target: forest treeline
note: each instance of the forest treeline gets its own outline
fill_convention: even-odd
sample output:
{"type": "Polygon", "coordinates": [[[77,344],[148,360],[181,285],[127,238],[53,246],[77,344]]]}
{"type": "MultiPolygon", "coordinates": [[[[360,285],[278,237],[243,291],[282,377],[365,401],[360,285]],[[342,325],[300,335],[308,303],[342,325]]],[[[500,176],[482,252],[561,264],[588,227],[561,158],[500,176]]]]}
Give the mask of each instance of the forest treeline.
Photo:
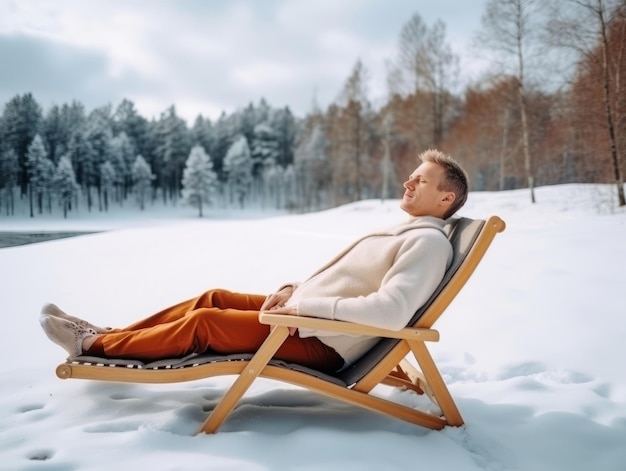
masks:
{"type": "Polygon", "coordinates": [[[459,91],[460,62],[449,44],[444,22],[427,25],[417,13],[399,31],[397,56],[389,59],[388,96],[384,103],[372,104],[368,96],[368,70],[358,58],[335,101],[323,110],[315,104],[306,116],[296,118],[288,107],[274,108],[262,98],[214,121],[200,115],[191,126],[177,114],[175,104],[151,120],[140,115],[129,97],[114,107],[111,103],[88,112],[79,99],[43,110],[32,93],[15,96],[4,105],[0,121],[0,215],[14,215],[17,200],[28,201],[31,216],[62,208],[65,215],[82,204],[90,211],[107,211],[111,205],[138,204],[142,210],[158,199],[167,204],[187,203],[197,207],[200,215],[206,206],[243,207],[252,204],[295,211],[315,210],[367,198],[396,198],[406,176],[415,168],[418,153],[434,146],[454,156],[467,169],[473,191],[529,188],[529,198],[535,203],[535,186],[574,182],[614,184],[616,203],[625,206],[623,180],[626,146],[626,0],[565,0],[561,1],[489,0],[474,39],[475,50],[490,62],[490,72],[477,83],[467,84],[459,91]]]}

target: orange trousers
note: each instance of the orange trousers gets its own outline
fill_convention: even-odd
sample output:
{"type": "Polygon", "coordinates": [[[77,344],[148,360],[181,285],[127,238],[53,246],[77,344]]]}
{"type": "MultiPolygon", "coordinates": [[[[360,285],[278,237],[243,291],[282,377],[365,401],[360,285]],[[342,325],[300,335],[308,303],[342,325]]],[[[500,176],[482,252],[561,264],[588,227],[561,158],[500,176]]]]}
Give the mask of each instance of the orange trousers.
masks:
{"type": "MultiPolygon", "coordinates": [[[[262,295],[235,293],[225,290],[209,290],[196,298],[175,305],[122,329],[115,329],[109,333],[101,334],[85,354],[116,358],[136,359],[146,361],[179,357],[192,353],[213,352],[223,354],[256,352],[270,332],[270,327],[258,321],[259,311],[266,297],[262,295]]],[[[288,337],[275,354],[275,358],[304,365],[326,372],[336,371],[342,367],[344,362],[340,355],[315,337],[301,338],[297,334],[288,337]]]]}

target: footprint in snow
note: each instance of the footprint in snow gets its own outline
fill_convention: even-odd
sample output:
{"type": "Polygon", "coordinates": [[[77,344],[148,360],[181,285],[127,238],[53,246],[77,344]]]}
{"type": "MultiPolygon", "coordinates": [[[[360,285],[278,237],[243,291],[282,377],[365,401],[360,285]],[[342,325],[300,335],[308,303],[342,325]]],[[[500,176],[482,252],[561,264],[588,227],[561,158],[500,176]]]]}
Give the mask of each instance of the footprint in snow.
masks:
{"type": "Polygon", "coordinates": [[[54,452],[49,449],[39,449],[31,451],[27,454],[27,458],[32,461],[46,461],[50,459],[54,456],[54,452]]]}
{"type": "Polygon", "coordinates": [[[22,413],[26,413],[43,409],[46,405],[39,403],[35,404],[27,404],[23,405],[18,408],[18,412],[22,413]]]}

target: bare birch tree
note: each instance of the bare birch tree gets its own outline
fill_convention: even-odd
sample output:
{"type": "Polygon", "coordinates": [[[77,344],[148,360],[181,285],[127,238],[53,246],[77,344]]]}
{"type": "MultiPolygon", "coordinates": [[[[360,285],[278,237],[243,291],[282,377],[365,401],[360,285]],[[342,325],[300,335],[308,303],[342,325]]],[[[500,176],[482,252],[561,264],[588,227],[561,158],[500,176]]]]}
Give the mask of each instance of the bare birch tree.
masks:
{"type": "Polygon", "coordinates": [[[532,203],[535,203],[534,182],[534,172],[531,158],[527,100],[526,95],[526,81],[527,63],[534,32],[531,25],[537,12],[537,6],[535,0],[489,0],[486,7],[486,11],[481,20],[481,29],[475,38],[480,47],[489,49],[502,56],[502,63],[516,80],[517,98],[519,105],[520,120],[522,128],[522,144],[524,159],[524,166],[532,203]]]}
{"type": "Polygon", "coordinates": [[[363,197],[362,188],[363,166],[367,151],[369,137],[368,133],[369,127],[367,123],[370,105],[367,96],[367,82],[370,75],[359,58],[355,64],[351,73],[345,84],[339,99],[345,119],[343,133],[344,149],[346,160],[346,168],[351,169],[353,190],[353,201],[357,201],[363,197]]]}
{"type": "Polygon", "coordinates": [[[393,164],[391,157],[391,149],[393,137],[392,135],[393,119],[391,112],[387,112],[384,116],[382,120],[383,133],[382,137],[383,155],[380,166],[381,172],[381,200],[383,201],[387,198],[394,197],[396,194],[390,195],[390,183],[394,186],[396,179],[393,164]]]}
{"type": "Polygon", "coordinates": [[[619,101],[622,94],[621,74],[626,58],[624,54],[625,37],[623,32],[618,31],[617,47],[611,47],[609,35],[611,23],[621,19],[622,30],[626,24],[626,0],[567,0],[567,2],[555,2],[556,9],[552,12],[553,19],[548,26],[551,40],[555,45],[572,49],[576,52],[579,58],[578,65],[594,73],[599,78],[594,81],[602,90],[603,118],[609,141],[612,171],[617,189],[619,207],[626,205],[620,154],[621,129],[619,125],[620,117],[619,101]]]}
{"type": "Polygon", "coordinates": [[[425,128],[430,129],[431,134],[425,146],[439,146],[443,138],[445,127],[445,119],[449,109],[451,92],[458,76],[459,59],[446,41],[446,26],[440,19],[430,28],[424,23],[419,15],[415,14],[403,27],[400,34],[397,69],[393,73],[396,82],[390,85],[399,92],[411,94],[414,98],[414,122],[416,129],[416,146],[420,146],[420,131],[425,128]]]}

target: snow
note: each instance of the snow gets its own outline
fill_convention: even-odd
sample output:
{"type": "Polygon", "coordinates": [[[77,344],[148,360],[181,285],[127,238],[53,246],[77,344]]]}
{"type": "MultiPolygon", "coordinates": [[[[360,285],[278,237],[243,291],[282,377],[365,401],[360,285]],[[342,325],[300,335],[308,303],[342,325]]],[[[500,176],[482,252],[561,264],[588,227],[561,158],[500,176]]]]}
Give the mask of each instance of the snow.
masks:
{"type": "MultiPolygon", "coordinates": [[[[5,318],[0,333],[2,392],[0,399],[0,470],[108,470],[144,469],[167,470],[307,470],[311,469],[378,470],[425,468],[440,470],[624,470],[626,461],[626,376],[624,372],[626,321],[624,306],[626,211],[611,205],[610,186],[565,185],[537,188],[537,203],[532,206],[527,190],[493,193],[473,193],[461,214],[472,217],[500,216],[508,223],[469,282],[435,327],[441,331],[441,341],[430,348],[467,423],[463,427],[432,431],[327,399],[296,387],[264,379],[257,381],[217,435],[192,435],[232,381],[232,376],[168,385],[120,384],[58,379],[53,372],[66,353],[46,339],[38,323],[39,307],[48,300],[97,324],[122,325],[212,287],[266,293],[287,281],[302,279],[358,235],[405,219],[396,201],[365,201],[326,211],[302,215],[212,213],[200,221],[193,208],[131,218],[127,211],[109,219],[85,213],[73,219],[0,217],[0,230],[112,230],[89,235],[0,250],[0,313],[5,318]]],[[[413,405],[424,404],[424,397],[380,386],[375,392],[413,405]]]]}

